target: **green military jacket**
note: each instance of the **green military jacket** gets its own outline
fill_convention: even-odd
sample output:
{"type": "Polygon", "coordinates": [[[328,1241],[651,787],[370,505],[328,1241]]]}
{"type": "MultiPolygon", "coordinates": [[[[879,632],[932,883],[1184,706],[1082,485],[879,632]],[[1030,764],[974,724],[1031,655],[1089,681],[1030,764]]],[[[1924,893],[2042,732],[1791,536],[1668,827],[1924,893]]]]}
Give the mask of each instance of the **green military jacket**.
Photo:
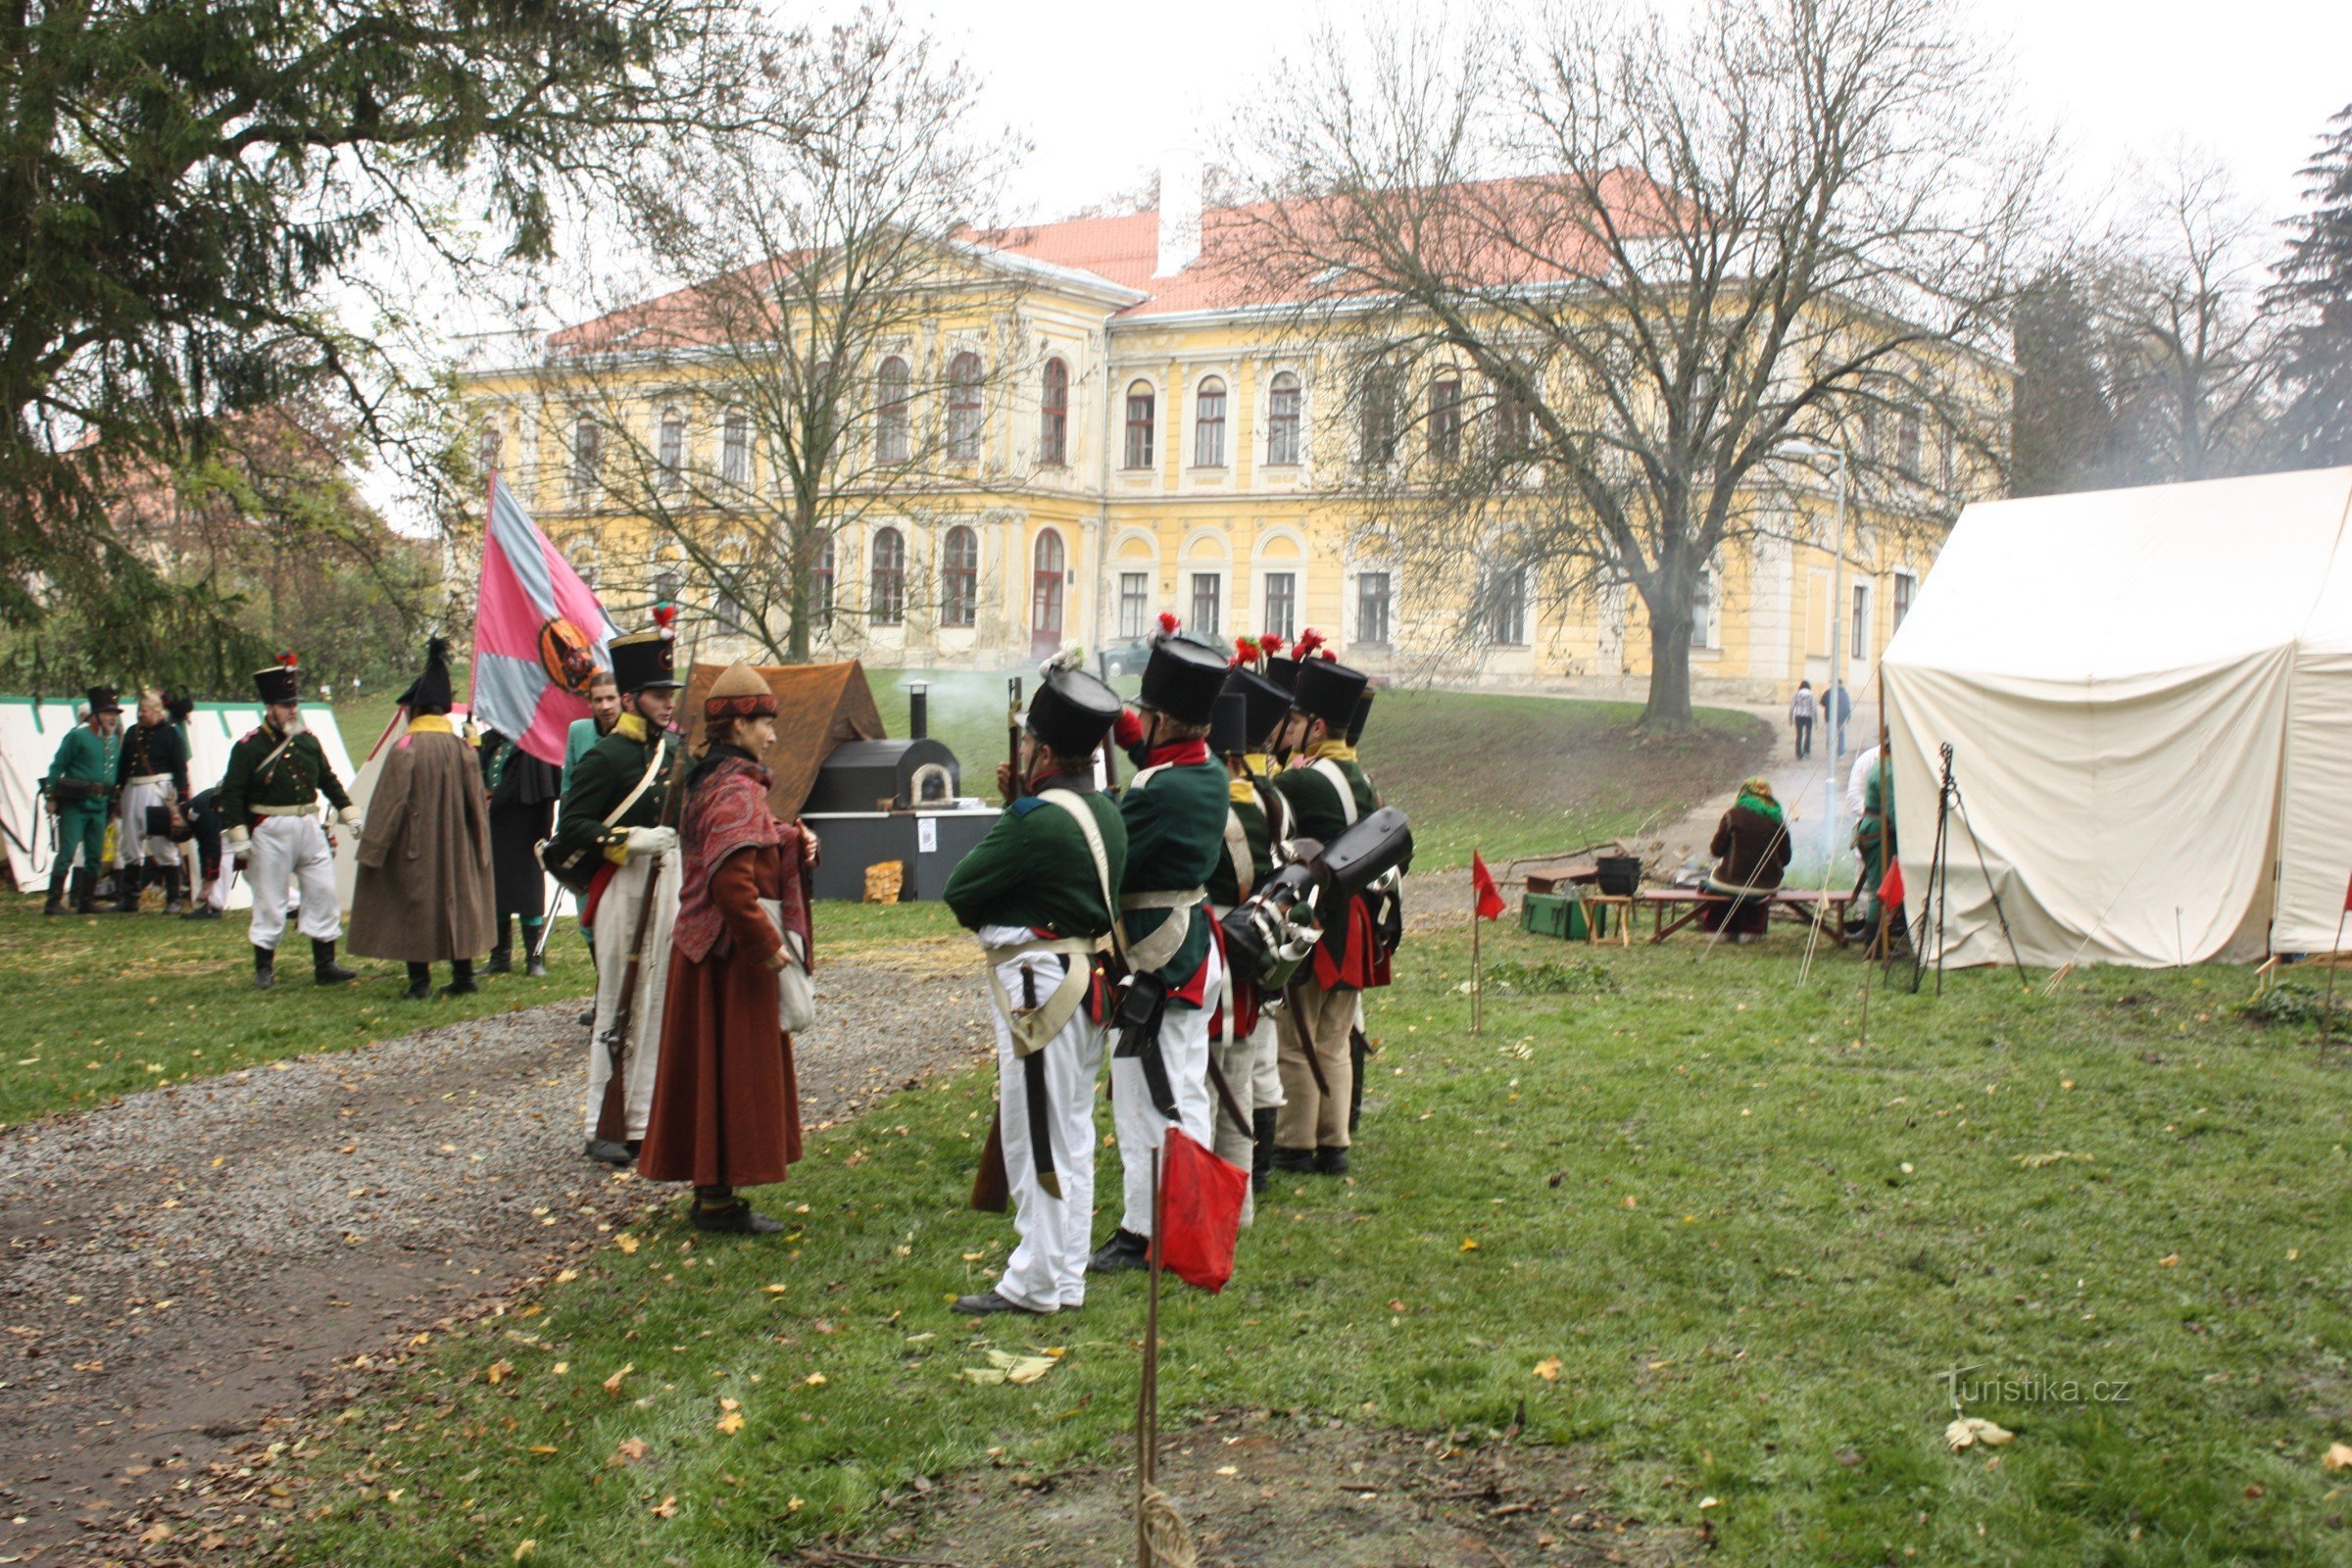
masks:
{"type": "MultiPolygon", "coordinates": [[[[1292,835],[1328,843],[1351,825],[1333,785],[1311,759],[1301,759],[1273,776],[1272,786],[1293,808],[1292,835]]],[[[1348,781],[1355,808],[1353,818],[1358,821],[1380,808],[1377,794],[1356,761],[1351,748],[1329,745],[1319,749],[1319,755],[1332,760],[1348,781]]]]}
{"type": "Polygon", "coordinates": [[[233,745],[216,799],[220,819],[231,829],[246,825],[256,807],[303,807],[313,805],[321,792],[338,810],[350,806],[350,796],[334,772],[318,737],[306,729],[288,740],[266,722],[245,734],[233,745]]]}
{"type": "MultiPolygon", "coordinates": [[[[1118,808],[1127,827],[1128,855],[1121,895],[1204,888],[1225,856],[1224,827],[1230,801],[1226,771],[1216,763],[1204,760],[1145,769],[1122,792],[1118,808]]],[[[1175,956],[1155,972],[1173,996],[1199,973],[1211,942],[1209,910],[1204,906],[1193,909],[1186,936],[1175,956]]],[[[1129,909],[1122,919],[1127,942],[1131,948],[1174,915],[1167,909],[1129,909]]]]}
{"type": "Polygon", "coordinates": [[[677,738],[665,729],[658,742],[649,736],[649,726],[638,713],[624,713],[612,731],[600,739],[572,765],[550,846],[550,864],[571,857],[600,853],[617,864],[630,828],[660,825],[676,760],[677,738]],[[662,762],[652,782],[609,828],[603,819],[639,785],[659,744],[662,762]]]}
{"type": "Polygon", "coordinates": [[[101,805],[115,786],[120,760],[120,736],[100,736],[86,724],[77,724],[62,738],[42,786],[46,791],[62,780],[97,786],[96,790],[77,801],[60,800],[60,806],[101,805]]]}
{"type": "Polygon", "coordinates": [[[1272,871],[1272,838],[1265,799],[1271,787],[1255,775],[1229,781],[1229,837],[1207,883],[1210,904],[1228,909],[1242,901],[1239,873],[1230,838],[1231,829],[1237,826],[1243,839],[1252,891],[1263,886],[1272,871]]]}
{"type": "MultiPolygon", "coordinates": [[[[982,841],[966,854],[950,877],[942,896],[960,924],[969,929],[998,925],[1041,929],[1062,938],[1096,938],[1109,934],[1114,918],[1102,894],[1099,874],[1083,832],[1065,810],[1033,793],[1011,803],[982,841]]],[[[1044,779],[1038,789],[1067,789],[1084,799],[1102,841],[1111,888],[1121,886],[1129,850],[1127,829],[1118,807],[1096,789],[1090,776],[1071,774],[1044,779]]]]}

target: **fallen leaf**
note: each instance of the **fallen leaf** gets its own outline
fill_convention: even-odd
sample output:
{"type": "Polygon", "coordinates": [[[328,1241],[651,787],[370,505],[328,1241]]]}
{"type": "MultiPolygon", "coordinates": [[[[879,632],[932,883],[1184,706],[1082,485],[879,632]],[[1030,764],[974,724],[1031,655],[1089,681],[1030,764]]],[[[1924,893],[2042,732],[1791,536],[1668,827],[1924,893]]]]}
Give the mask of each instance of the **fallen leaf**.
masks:
{"type": "Polygon", "coordinates": [[[729,1410],[718,1419],[715,1429],[722,1434],[731,1436],[741,1431],[745,1424],[745,1418],[739,1410],[729,1410]]]}
{"type": "Polygon", "coordinates": [[[1534,1365],[1532,1371],[1535,1376],[1545,1381],[1556,1381],[1562,1363],[1557,1356],[1546,1356],[1534,1365]]]}
{"type": "Polygon", "coordinates": [[[2245,1489],[2244,1495],[2251,1500],[2262,1498],[2265,1494],[2265,1489],[2259,1484],[2252,1484],[2245,1489]]]}
{"type": "Polygon", "coordinates": [[[1638,1208],[1638,1201],[1635,1196],[1630,1194],[1623,1197],[1622,1203],[1625,1208],[1631,1210],[1638,1208]]]}
{"type": "Polygon", "coordinates": [[[2180,1259],[2179,1253],[2172,1253],[2160,1259],[2157,1266],[2164,1268],[2175,1267],[2179,1266],[2180,1259]]]}
{"type": "Polygon", "coordinates": [[[740,1408],[740,1401],[730,1397],[723,1397],[719,1400],[722,1411],[733,1411],[740,1408]]]}
{"type": "Polygon", "coordinates": [[[536,1539],[525,1539],[516,1545],[513,1554],[512,1560],[518,1562],[533,1553],[536,1547],[536,1539]]]}
{"type": "Polygon", "coordinates": [[[579,1276],[576,1269],[567,1267],[558,1271],[554,1278],[556,1284],[566,1284],[577,1280],[579,1276]]]}
{"type": "Polygon", "coordinates": [[[617,1446],[611,1463],[617,1465],[632,1463],[644,1457],[649,1452],[649,1445],[640,1438],[632,1436],[622,1440],[617,1446]]]}
{"type": "Polygon", "coordinates": [[[781,1283],[771,1283],[762,1287],[763,1293],[771,1295],[782,1295],[787,1293],[788,1286],[781,1283]]]}
{"type": "Polygon", "coordinates": [[[2013,1441],[2015,1434],[1985,1419],[1971,1417],[1960,1417],[1951,1422],[1945,1430],[1945,1440],[1953,1451],[1958,1452],[1979,1443],[1995,1446],[2005,1445],[2013,1441]]]}
{"type": "Polygon", "coordinates": [[[1479,1250],[1480,1244],[1474,1239],[1464,1238],[1459,1250],[1465,1252],[1479,1250]]]}
{"type": "Polygon", "coordinates": [[[2324,1472],[2336,1473],[2352,1467],[2352,1446],[2340,1442],[2331,1443],[2322,1461],[2324,1472]]]}
{"type": "Polygon", "coordinates": [[[614,1246],[625,1254],[632,1254],[639,1250],[640,1243],[632,1233],[621,1233],[614,1238],[614,1246]]]}
{"type": "Polygon", "coordinates": [[[533,1454],[542,1456],[553,1455],[561,1451],[555,1445],[531,1445],[528,1450],[533,1454]]]}
{"type": "Polygon", "coordinates": [[[560,1377],[568,1373],[568,1362],[560,1360],[552,1364],[551,1373],[560,1377]]]}
{"type": "Polygon", "coordinates": [[[153,1545],[170,1539],[172,1534],[172,1526],[159,1522],[141,1533],[137,1539],[142,1545],[153,1545]]]}
{"type": "Polygon", "coordinates": [[[621,1390],[622,1381],[634,1368],[633,1363],[628,1363],[605,1380],[602,1386],[608,1395],[617,1396],[621,1390]]]}
{"type": "Polygon", "coordinates": [[[1702,1498],[1697,1506],[1703,1511],[1720,1506],[1720,1498],[1710,1495],[1702,1498]]]}
{"type": "Polygon", "coordinates": [[[811,1373],[804,1379],[805,1385],[811,1387],[821,1387],[826,1385],[827,1379],[822,1373],[811,1373]]]}
{"type": "Polygon", "coordinates": [[[498,1386],[507,1376],[511,1375],[514,1369],[511,1361],[501,1359],[488,1366],[485,1377],[492,1386],[498,1386]]]}
{"type": "Polygon", "coordinates": [[[655,1516],[666,1519],[674,1517],[678,1511],[677,1503],[674,1494],[663,1497],[660,1503],[652,1505],[650,1510],[655,1516]]]}

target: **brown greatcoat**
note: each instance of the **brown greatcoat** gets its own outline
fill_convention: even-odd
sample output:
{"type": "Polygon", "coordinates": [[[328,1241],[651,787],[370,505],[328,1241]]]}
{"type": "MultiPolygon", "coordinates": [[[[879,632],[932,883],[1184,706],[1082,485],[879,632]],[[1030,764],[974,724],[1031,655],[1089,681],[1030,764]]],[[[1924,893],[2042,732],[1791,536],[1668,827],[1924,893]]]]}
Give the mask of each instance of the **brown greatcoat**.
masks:
{"type": "Polygon", "coordinates": [[[773,775],[731,747],[731,756],[711,759],[692,783],[681,833],[685,882],[666,984],[660,1057],[651,1113],[636,1168],[643,1179],[741,1188],[781,1182],[804,1149],[791,1041],[781,1029],[777,975],[767,964],[783,944],[758,901],[781,901],[788,925],[807,943],[809,932],[802,888],[802,829],[770,817],[766,795],[773,775]]]}
{"type": "Polygon", "coordinates": [[[366,811],[366,826],[360,842],[349,948],[354,955],[415,963],[471,959],[486,954],[493,941],[491,856],[484,790],[472,749],[454,732],[417,720],[387,753],[366,811]]]}

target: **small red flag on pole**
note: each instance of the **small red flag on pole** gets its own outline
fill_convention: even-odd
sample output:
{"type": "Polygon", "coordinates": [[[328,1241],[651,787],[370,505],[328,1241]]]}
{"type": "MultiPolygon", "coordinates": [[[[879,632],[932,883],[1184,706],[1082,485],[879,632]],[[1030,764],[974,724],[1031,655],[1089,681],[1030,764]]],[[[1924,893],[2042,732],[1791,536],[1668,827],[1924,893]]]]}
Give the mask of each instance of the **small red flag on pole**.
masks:
{"type": "MultiPolygon", "coordinates": [[[[1479,854],[1474,849],[1472,869],[1476,902],[1476,916],[1483,920],[1493,920],[1500,917],[1507,909],[1506,902],[1490,870],[1479,854]]],[[[2352,907],[2352,900],[2348,900],[2348,907],[2352,907]]]]}
{"type": "Polygon", "coordinates": [[[1886,871],[1880,885],[1879,894],[1882,900],[1900,906],[1905,897],[1905,887],[1900,868],[1899,860],[1890,860],[1886,871]]]}

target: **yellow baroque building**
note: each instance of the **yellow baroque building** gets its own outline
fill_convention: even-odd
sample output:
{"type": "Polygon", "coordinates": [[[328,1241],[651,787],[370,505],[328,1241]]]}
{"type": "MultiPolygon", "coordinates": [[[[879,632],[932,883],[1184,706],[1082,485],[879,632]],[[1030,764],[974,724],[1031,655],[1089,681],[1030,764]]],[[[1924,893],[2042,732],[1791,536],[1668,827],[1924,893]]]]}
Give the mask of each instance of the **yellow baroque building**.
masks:
{"type": "MultiPolygon", "coordinates": [[[[1293,312],[1255,294],[1242,271],[1199,259],[1200,220],[1147,213],[1057,221],[974,239],[948,270],[1003,288],[944,287],[886,343],[873,375],[898,375],[899,424],[945,431],[945,465],[878,504],[865,497],[827,549],[810,656],[904,665],[1008,669],[1073,642],[1101,650],[1148,635],[1164,610],[1208,636],[1320,629],[1348,662],[1381,675],[1640,700],[1646,690],[1650,639],[1641,599],[1623,584],[1553,593],[1521,583],[1481,611],[1472,646],[1418,635],[1423,624],[1460,621],[1458,601],[1436,615],[1397,563],[1379,554],[1360,500],[1342,482],[1354,440],[1328,348],[1300,336],[1293,312]],[[1004,369],[960,394],[956,367],[977,362],[1004,369]]],[[[1886,435],[1908,470],[1939,474],[1905,516],[1848,508],[1842,564],[1833,549],[1838,512],[1832,466],[1787,493],[1776,521],[1723,548],[1693,603],[1691,694],[1696,702],[1784,703],[1802,679],[1826,687],[1836,639],[1857,695],[1932,565],[1956,498],[1954,442],[1906,418],[1886,435]]],[[[479,420],[481,465],[499,469],[624,623],[693,573],[681,550],[590,482],[612,420],[642,420],[631,438],[662,461],[736,474],[748,499],[760,494],[759,443],[736,426],[719,371],[683,381],[643,373],[641,397],[582,399],[564,350],[600,328],[590,322],[543,342],[481,340],[461,384],[479,420]]],[[[717,509],[700,525],[739,542],[762,525],[757,504],[717,509]]],[[[713,654],[759,657],[758,641],[720,635],[713,654]]]]}

